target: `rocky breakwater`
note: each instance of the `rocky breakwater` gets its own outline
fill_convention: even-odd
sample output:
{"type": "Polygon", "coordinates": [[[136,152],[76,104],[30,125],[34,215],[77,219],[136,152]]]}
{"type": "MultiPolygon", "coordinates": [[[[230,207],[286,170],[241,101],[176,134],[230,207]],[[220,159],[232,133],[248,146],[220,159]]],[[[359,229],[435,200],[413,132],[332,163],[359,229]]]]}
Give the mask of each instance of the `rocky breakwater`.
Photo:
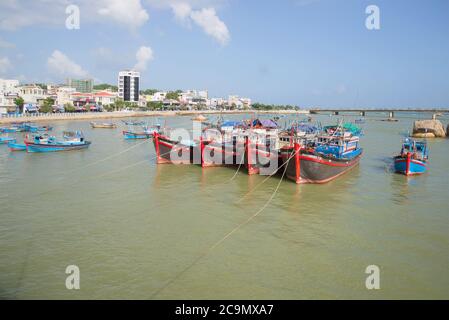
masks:
{"type": "Polygon", "coordinates": [[[413,137],[422,138],[447,137],[446,136],[446,131],[441,121],[437,120],[416,120],[418,121],[414,121],[413,130],[413,137]]]}

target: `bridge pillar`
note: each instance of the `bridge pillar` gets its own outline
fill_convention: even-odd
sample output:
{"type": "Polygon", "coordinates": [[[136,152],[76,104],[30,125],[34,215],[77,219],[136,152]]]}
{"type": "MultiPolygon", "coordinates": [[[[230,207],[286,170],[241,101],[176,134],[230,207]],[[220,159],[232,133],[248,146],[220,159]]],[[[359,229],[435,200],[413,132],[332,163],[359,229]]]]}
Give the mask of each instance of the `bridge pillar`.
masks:
{"type": "Polygon", "coordinates": [[[334,114],[335,115],[339,115],[339,111],[335,111],[334,114]]]}
{"type": "Polygon", "coordinates": [[[432,119],[435,120],[436,120],[437,115],[435,112],[432,116],[432,119]]]}
{"type": "Polygon", "coordinates": [[[360,117],[361,116],[365,117],[366,113],[365,111],[361,111],[360,113],[360,117]]]}
{"type": "Polygon", "coordinates": [[[394,118],[394,113],[395,112],[391,111],[389,113],[389,118],[392,119],[394,118]]]}

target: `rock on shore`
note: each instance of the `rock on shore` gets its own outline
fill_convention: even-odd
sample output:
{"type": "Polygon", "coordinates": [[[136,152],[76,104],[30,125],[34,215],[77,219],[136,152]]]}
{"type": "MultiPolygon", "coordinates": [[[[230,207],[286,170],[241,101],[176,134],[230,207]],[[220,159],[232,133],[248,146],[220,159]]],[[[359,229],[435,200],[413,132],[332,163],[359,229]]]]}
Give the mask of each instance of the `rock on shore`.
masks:
{"type": "Polygon", "coordinates": [[[449,123],[447,126],[446,132],[448,137],[449,137],[449,123]]]}
{"type": "Polygon", "coordinates": [[[444,127],[442,123],[438,120],[416,120],[418,121],[414,121],[413,130],[413,137],[423,138],[424,137],[430,138],[431,137],[444,137],[446,136],[446,132],[444,127]]]}

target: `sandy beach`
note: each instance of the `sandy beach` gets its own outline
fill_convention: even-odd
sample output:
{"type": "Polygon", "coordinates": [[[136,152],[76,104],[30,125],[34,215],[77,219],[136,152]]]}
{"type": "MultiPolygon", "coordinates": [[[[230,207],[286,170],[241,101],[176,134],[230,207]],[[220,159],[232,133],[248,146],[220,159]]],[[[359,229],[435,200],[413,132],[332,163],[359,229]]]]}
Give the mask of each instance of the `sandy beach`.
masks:
{"type": "Polygon", "coordinates": [[[116,118],[139,117],[162,116],[183,116],[203,114],[203,115],[212,114],[220,114],[224,115],[229,114],[310,114],[307,110],[231,110],[208,110],[200,111],[191,110],[187,111],[127,111],[105,112],[72,113],[38,114],[14,117],[12,116],[0,117],[0,124],[4,124],[29,121],[34,122],[44,122],[62,120],[89,120],[106,119],[110,120],[116,118]]]}

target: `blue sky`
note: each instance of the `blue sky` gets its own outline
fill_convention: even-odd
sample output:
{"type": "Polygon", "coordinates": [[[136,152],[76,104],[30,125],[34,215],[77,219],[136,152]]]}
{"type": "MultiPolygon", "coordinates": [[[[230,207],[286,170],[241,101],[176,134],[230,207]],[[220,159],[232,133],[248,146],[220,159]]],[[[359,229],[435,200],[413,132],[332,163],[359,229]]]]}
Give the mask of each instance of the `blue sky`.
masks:
{"type": "Polygon", "coordinates": [[[0,0],[0,78],[17,78],[24,82],[63,82],[66,77],[92,77],[98,82],[115,83],[119,69],[136,67],[141,70],[142,88],[177,89],[208,89],[210,96],[225,96],[232,94],[251,97],[255,101],[306,106],[339,107],[365,106],[370,107],[449,107],[449,0],[414,1],[408,0],[287,0],[283,1],[229,0],[95,0],[49,0],[41,1],[0,0]],[[80,30],[70,30],[65,27],[66,6],[76,4],[80,10],[80,30]],[[369,30],[365,27],[366,7],[373,4],[380,8],[380,30],[369,30]]]}

